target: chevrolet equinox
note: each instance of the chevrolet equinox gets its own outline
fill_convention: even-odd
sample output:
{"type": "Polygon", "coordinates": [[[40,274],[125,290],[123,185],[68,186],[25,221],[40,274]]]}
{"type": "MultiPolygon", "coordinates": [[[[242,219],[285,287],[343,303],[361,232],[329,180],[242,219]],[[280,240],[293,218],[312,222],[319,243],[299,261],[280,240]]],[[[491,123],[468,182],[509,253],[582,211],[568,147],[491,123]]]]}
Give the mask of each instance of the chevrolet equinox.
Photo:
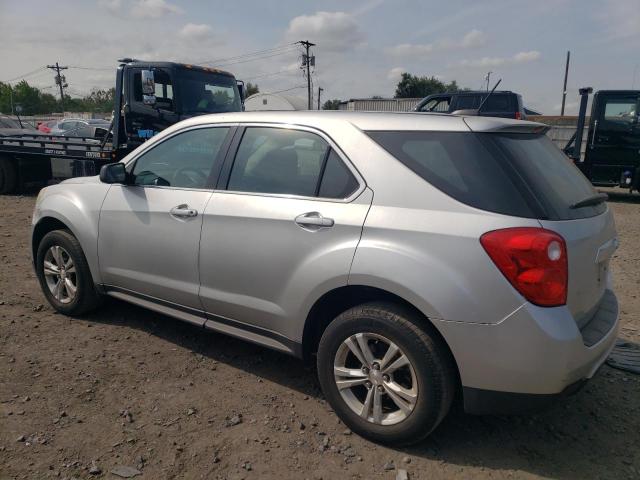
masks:
{"type": "Polygon", "coordinates": [[[506,119],[411,113],[291,112],[251,112],[202,116],[180,122],[148,141],[119,162],[104,166],[99,176],[70,179],[40,191],[33,216],[32,247],[34,265],[44,294],[55,310],[76,317],[96,308],[105,294],[202,327],[245,339],[301,358],[315,358],[322,391],[340,419],[357,434],[382,443],[407,444],[426,437],[446,415],[455,395],[461,395],[465,410],[475,414],[527,411],[573,391],[594,375],[612,348],[618,328],[618,306],[608,266],[618,243],[612,214],[605,201],[565,155],[545,135],[545,125],[506,119]]]}

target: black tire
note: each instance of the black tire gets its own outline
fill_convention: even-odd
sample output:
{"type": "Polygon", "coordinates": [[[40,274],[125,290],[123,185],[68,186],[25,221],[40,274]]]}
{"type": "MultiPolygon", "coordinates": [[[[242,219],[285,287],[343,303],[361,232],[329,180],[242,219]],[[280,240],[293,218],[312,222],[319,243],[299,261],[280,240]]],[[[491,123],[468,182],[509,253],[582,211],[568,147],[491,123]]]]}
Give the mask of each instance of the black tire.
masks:
{"type": "Polygon", "coordinates": [[[18,178],[16,164],[9,159],[5,158],[0,158],[0,194],[5,194],[12,193],[15,191],[18,184],[18,178]]]}
{"type": "Polygon", "coordinates": [[[79,242],[73,234],[67,230],[54,230],[45,235],[38,246],[36,258],[36,272],[43,292],[48,301],[55,310],[66,315],[75,316],[84,314],[98,307],[101,302],[101,296],[96,290],[87,261],[79,242]],[[75,267],[74,281],[77,289],[73,299],[68,303],[63,303],[56,298],[50,290],[44,275],[44,263],[47,252],[53,246],[61,246],[72,260],[75,267]]]}
{"type": "Polygon", "coordinates": [[[428,436],[438,425],[449,411],[455,393],[456,375],[453,360],[447,348],[443,345],[434,328],[424,318],[407,308],[389,303],[376,302],[357,306],[342,313],[324,331],[318,349],[317,361],[319,380],[326,398],[340,419],[353,431],[363,437],[382,444],[405,445],[418,442],[428,436]],[[414,408],[401,422],[391,425],[381,425],[360,417],[342,398],[334,377],[334,361],[339,348],[346,339],[358,333],[370,333],[382,336],[396,344],[409,359],[414,370],[418,388],[418,393],[414,408]]]}

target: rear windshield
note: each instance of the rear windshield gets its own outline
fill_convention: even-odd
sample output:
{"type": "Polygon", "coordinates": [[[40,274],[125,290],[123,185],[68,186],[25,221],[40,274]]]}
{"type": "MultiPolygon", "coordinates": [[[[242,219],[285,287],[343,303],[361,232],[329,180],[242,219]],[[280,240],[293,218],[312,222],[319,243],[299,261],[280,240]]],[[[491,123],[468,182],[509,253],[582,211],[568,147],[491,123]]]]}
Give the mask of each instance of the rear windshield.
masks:
{"type": "Polygon", "coordinates": [[[603,212],[606,208],[605,203],[577,208],[569,208],[574,204],[597,193],[586,178],[564,154],[543,134],[510,134],[459,132],[369,131],[369,136],[410,169],[435,187],[459,201],[477,208],[512,216],[556,220],[564,220],[589,217],[603,212]]]}

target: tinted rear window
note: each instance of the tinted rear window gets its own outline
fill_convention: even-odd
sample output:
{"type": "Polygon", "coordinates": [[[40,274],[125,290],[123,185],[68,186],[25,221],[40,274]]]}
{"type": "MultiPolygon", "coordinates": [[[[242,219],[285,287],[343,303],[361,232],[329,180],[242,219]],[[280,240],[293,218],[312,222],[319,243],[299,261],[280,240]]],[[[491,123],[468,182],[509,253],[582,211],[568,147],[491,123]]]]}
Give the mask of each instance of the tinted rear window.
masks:
{"type": "Polygon", "coordinates": [[[459,201],[477,208],[508,215],[531,218],[542,218],[558,220],[588,217],[602,212],[606,208],[604,204],[577,209],[568,208],[573,204],[596,193],[592,186],[567,157],[544,135],[459,132],[377,132],[368,132],[369,136],[410,169],[435,187],[459,201]]]}

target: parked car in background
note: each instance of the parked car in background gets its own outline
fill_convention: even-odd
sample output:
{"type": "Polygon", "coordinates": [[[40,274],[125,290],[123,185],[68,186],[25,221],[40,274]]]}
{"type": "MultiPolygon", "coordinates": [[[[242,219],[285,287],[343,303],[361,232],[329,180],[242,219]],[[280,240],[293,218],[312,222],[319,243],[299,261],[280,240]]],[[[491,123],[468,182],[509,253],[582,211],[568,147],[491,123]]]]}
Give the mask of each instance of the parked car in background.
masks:
{"type": "MultiPolygon", "coordinates": [[[[460,111],[476,110],[480,107],[484,99],[491,92],[485,91],[462,91],[460,92],[429,95],[416,105],[413,111],[422,112],[453,113],[460,111]]],[[[482,106],[482,110],[478,112],[479,116],[499,117],[526,120],[526,115],[521,95],[510,91],[494,91],[482,106]]]]}
{"type": "Polygon", "coordinates": [[[51,121],[42,122],[38,124],[37,129],[42,132],[45,133],[49,134],[51,133],[51,129],[60,121],[58,120],[49,120],[51,121]]]}
{"type": "Polygon", "coordinates": [[[538,407],[575,390],[595,374],[613,347],[618,331],[618,306],[608,266],[617,245],[613,216],[604,199],[546,135],[543,124],[473,116],[331,112],[246,112],[194,117],[167,128],[118,162],[103,166],[100,176],[73,178],[41,190],[35,205],[31,243],[35,269],[44,294],[55,310],[73,317],[98,307],[101,295],[112,296],[205,327],[304,358],[316,358],[320,384],[334,411],[351,430],[382,443],[414,443],[428,435],[447,414],[455,394],[461,393],[467,413],[510,413],[538,407]]]}
{"type": "Polygon", "coordinates": [[[86,119],[75,119],[69,118],[57,122],[50,130],[51,135],[71,136],[78,137],[84,136],[93,137],[94,127],[99,127],[104,129],[109,127],[109,121],[98,119],[84,120],[86,119]]]}
{"type": "Polygon", "coordinates": [[[74,128],[65,131],[61,136],[70,137],[98,138],[102,138],[109,132],[110,126],[110,122],[104,121],[98,121],[92,120],[87,123],[81,123],[74,128]]]}
{"type": "Polygon", "coordinates": [[[30,124],[24,121],[21,122],[8,116],[4,115],[0,115],[0,128],[4,129],[27,130],[35,130],[35,128],[30,124]]]}

